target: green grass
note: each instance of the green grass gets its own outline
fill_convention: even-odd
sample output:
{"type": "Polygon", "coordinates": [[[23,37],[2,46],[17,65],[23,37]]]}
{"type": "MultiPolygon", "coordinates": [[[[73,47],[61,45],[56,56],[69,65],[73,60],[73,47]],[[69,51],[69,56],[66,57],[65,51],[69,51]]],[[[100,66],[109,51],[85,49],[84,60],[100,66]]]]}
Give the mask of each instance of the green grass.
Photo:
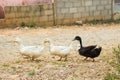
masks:
{"type": "Polygon", "coordinates": [[[110,63],[111,66],[114,67],[115,71],[114,73],[110,73],[108,72],[104,78],[104,80],[120,80],[120,46],[119,44],[117,48],[113,48],[113,52],[115,55],[115,60],[114,60],[111,62],[110,63]]]}
{"type": "Polygon", "coordinates": [[[120,22],[120,17],[119,19],[113,20],[112,19],[108,20],[98,20],[86,21],[86,23],[94,25],[101,24],[107,24],[114,23],[119,24],[120,22]]]}
{"type": "Polygon", "coordinates": [[[37,71],[33,70],[29,72],[28,73],[29,76],[33,76],[37,73],[35,72],[37,71]]]}
{"type": "Polygon", "coordinates": [[[9,67],[10,65],[6,63],[5,63],[1,66],[5,67],[9,67]]]}
{"type": "Polygon", "coordinates": [[[25,22],[21,22],[20,26],[24,28],[26,25],[26,23],[25,22]]]}

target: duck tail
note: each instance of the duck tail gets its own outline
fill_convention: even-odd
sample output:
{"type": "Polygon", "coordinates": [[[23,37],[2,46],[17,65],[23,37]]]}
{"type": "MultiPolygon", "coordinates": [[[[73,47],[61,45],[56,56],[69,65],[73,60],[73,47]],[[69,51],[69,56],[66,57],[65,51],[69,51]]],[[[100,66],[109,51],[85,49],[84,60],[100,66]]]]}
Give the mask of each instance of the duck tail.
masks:
{"type": "Polygon", "coordinates": [[[100,48],[97,48],[98,53],[100,53],[102,49],[102,47],[98,47],[100,48]]]}

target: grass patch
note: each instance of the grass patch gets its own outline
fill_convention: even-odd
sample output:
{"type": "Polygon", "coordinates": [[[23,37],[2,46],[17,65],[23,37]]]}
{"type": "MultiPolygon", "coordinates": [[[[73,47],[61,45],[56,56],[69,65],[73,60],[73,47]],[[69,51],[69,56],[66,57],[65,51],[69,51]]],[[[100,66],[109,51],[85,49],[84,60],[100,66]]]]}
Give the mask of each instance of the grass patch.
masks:
{"type": "Polygon", "coordinates": [[[55,61],[51,63],[54,65],[59,65],[60,67],[60,65],[64,67],[68,65],[68,62],[66,61],[67,62],[55,61]]]}
{"type": "Polygon", "coordinates": [[[9,67],[10,65],[6,63],[5,63],[1,66],[5,67],[9,67]]]}
{"type": "Polygon", "coordinates": [[[98,20],[86,21],[86,23],[94,25],[101,24],[108,24],[112,23],[119,24],[120,22],[120,17],[119,19],[113,20],[109,19],[111,20],[98,20]]]}
{"type": "Polygon", "coordinates": [[[23,28],[27,25],[26,24],[25,22],[21,22],[20,26],[23,28]]]}
{"type": "Polygon", "coordinates": [[[33,70],[29,72],[28,73],[29,76],[33,76],[37,73],[35,72],[37,71],[33,70]]]}
{"type": "Polygon", "coordinates": [[[115,71],[114,73],[110,73],[108,72],[104,78],[104,80],[120,80],[120,46],[119,44],[117,48],[113,48],[113,52],[115,55],[115,61],[114,59],[111,63],[110,61],[110,65],[114,67],[115,71]]]}
{"type": "Polygon", "coordinates": [[[30,28],[36,28],[37,25],[35,24],[37,23],[31,22],[29,25],[30,28]]]}

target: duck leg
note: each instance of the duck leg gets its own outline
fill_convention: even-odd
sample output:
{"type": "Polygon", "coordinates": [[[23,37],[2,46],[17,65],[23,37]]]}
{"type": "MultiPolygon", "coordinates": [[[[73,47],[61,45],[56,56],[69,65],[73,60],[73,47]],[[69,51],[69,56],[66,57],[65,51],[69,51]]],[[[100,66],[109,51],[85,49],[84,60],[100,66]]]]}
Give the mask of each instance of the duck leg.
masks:
{"type": "Polygon", "coordinates": [[[63,61],[67,61],[67,56],[65,56],[65,60],[63,61]]]}
{"type": "Polygon", "coordinates": [[[88,57],[87,57],[83,60],[87,60],[88,57]]]}
{"type": "Polygon", "coordinates": [[[93,57],[92,60],[93,58],[93,63],[95,61],[93,57]]]}
{"type": "Polygon", "coordinates": [[[34,61],[35,57],[33,57],[35,56],[31,57],[31,60],[34,61]]]}
{"type": "Polygon", "coordinates": [[[57,61],[61,61],[62,57],[59,57],[61,58],[57,61]]]}

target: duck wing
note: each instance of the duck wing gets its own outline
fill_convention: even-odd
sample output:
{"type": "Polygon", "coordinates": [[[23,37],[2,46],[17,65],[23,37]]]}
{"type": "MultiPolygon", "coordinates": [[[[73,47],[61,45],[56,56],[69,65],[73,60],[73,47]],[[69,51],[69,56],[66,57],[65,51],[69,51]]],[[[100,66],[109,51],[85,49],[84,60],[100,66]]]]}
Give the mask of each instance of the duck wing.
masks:
{"type": "Polygon", "coordinates": [[[90,46],[84,47],[85,52],[86,51],[90,51],[94,49],[94,47],[95,49],[97,45],[92,45],[90,46]]]}
{"type": "Polygon", "coordinates": [[[91,50],[90,54],[91,58],[98,57],[99,56],[102,49],[102,47],[98,47],[100,48],[96,48],[92,50],[91,50]]]}

